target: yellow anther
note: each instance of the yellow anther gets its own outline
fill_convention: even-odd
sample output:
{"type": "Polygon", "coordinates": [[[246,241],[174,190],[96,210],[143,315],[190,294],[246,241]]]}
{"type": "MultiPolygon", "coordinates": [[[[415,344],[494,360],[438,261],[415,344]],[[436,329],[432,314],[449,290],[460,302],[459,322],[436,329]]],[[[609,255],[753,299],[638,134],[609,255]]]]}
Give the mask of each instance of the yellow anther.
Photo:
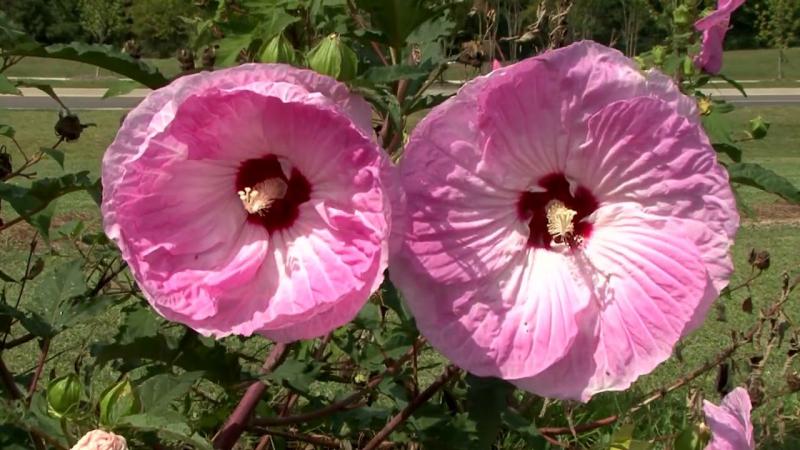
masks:
{"type": "Polygon", "coordinates": [[[556,200],[552,200],[547,206],[546,214],[547,222],[547,229],[549,234],[558,242],[567,242],[574,232],[574,225],[573,220],[577,212],[574,210],[567,208],[563,202],[556,200]]]}

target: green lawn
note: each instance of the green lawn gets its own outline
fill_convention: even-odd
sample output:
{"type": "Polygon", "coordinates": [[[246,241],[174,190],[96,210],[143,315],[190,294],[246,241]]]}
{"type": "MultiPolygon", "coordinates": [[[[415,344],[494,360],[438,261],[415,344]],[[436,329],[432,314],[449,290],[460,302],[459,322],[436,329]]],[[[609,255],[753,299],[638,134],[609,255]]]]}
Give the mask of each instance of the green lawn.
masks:
{"type": "MultiPolygon", "coordinates": [[[[53,59],[29,57],[22,60],[3,73],[7,76],[24,78],[30,77],[72,78],[83,81],[90,80],[119,78],[117,74],[102,69],[98,71],[95,66],[72,61],[62,60],[54,64],[53,59]]],[[[143,60],[155,66],[164,74],[168,76],[175,76],[179,71],[178,61],[174,58],[158,59],[147,59],[143,60]]]]}
{"type": "MultiPolygon", "coordinates": [[[[788,220],[772,221],[771,209],[782,204],[772,197],[750,189],[742,189],[743,198],[764,215],[744,221],[734,248],[734,257],[737,269],[732,284],[739,284],[751,272],[746,261],[750,247],[768,249],[772,255],[772,266],[758,282],[751,293],[755,311],[769,304],[779,292],[781,274],[784,270],[797,272],[800,262],[800,208],[788,220]]],[[[800,106],[786,107],[752,107],[732,112],[734,121],[743,125],[753,116],[761,115],[773,124],[766,140],[741,143],[747,161],[758,162],[786,176],[796,184],[800,184],[800,106]]],[[[743,331],[755,320],[755,316],[743,312],[740,305],[747,294],[740,290],[729,299],[720,300],[726,307],[726,321],[717,321],[717,312],[713,310],[703,327],[687,339],[682,352],[685,363],[672,359],[635,385],[635,389],[646,390],[663,385],[704,361],[728,343],[731,330],[743,331]]],[[[78,142],[63,145],[66,155],[66,170],[88,170],[94,175],[99,174],[102,153],[113,138],[122,112],[87,111],[80,113],[83,122],[96,122],[97,128],[88,128],[78,142]]],[[[27,150],[52,145],[55,140],[51,128],[57,118],[54,111],[0,111],[0,123],[16,126],[18,139],[27,150]]],[[[30,233],[26,225],[21,225],[0,234],[0,268],[18,276],[30,233]]],[[[56,350],[73,354],[100,336],[97,329],[114,329],[106,324],[117,320],[116,310],[111,310],[92,323],[72,329],[59,339],[56,350]]],[[[68,219],[80,218],[99,230],[99,213],[87,195],[74,194],[60,199],[57,225],[68,219]]],[[[37,353],[31,343],[10,352],[9,359],[14,370],[31,368],[37,353]]],[[[771,389],[777,389],[783,384],[777,361],[768,367],[765,378],[771,389]]],[[[54,176],[63,172],[54,161],[46,161],[38,167],[39,176],[54,176]]],[[[744,360],[753,350],[747,348],[738,356],[740,367],[733,379],[739,385],[745,380],[744,360]]],[[[713,371],[701,379],[700,384],[708,394],[714,392],[715,375],[713,371]]],[[[800,318],[800,302],[793,302],[786,310],[793,323],[800,318]]],[[[671,396],[669,402],[677,408],[683,405],[685,390],[671,396]]],[[[758,417],[767,417],[771,410],[762,407],[758,417]]],[[[779,359],[786,349],[782,348],[775,351],[779,359]]],[[[3,208],[3,218],[9,218],[8,208],[3,208]]],[[[73,359],[63,358],[67,365],[73,359]]]]}

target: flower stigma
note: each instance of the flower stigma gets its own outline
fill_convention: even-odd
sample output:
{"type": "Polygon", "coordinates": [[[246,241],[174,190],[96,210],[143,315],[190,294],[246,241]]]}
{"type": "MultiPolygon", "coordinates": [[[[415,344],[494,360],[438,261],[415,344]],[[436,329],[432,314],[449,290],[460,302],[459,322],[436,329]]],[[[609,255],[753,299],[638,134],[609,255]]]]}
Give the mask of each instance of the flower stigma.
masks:
{"type": "Polygon", "coordinates": [[[262,215],[268,211],[275,201],[284,198],[288,189],[288,184],[280,178],[269,178],[258,183],[252,187],[246,187],[242,190],[238,191],[238,195],[246,211],[251,214],[257,214],[262,215]]]}
{"type": "Polygon", "coordinates": [[[558,200],[553,200],[546,206],[547,230],[556,243],[567,244],[580,243],[573,238],[575,230],[573,220],[578,211],[570,209],[562,202],[558,200]]]}

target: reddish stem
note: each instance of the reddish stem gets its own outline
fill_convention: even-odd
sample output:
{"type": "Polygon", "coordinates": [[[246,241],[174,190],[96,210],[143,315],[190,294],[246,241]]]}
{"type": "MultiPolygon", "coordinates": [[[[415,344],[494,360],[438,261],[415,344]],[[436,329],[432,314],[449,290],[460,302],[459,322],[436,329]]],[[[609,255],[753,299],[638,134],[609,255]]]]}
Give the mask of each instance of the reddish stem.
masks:
{"type": "Polygon", "coordinates": [[[366,445],[362,450],[376,450],[380,445],[395,429],[412,415],[418,408],[424,404],[440,389],[455,376],[460,373],[460,369],[454,366],[448,366],[443,373],[432,384],[416,397],[399,413],[392,418],[366,445]]]}
{"type": "MultiPolygon", "coordinates": [[[[214,439],[214,448],[218,450],[230,450],[238,440],[245,429],[246,425],[264,393],[266,389],[266,385],[262,381],[257,381],[250,385],[234,411],[229,417],[222,429],[218,432],[214,439]]],[[[262,373],[269,373],[281,364],[286,355],[288,347],[285,343],[276,343],[272,349],[262,367],[262,373]]]]}

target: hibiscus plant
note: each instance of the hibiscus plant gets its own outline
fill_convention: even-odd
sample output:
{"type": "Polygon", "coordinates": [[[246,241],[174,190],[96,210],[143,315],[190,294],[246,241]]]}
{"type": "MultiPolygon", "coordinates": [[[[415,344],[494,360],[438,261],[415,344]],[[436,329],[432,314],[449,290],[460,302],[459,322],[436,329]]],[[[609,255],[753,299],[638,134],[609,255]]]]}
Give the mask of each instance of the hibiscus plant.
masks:
{"type": "Polygon", "coordinates": [[[752,214],[736,190],[747,185],[800,204],[800,191],[781,175],[746,160],[740,143],[767,137],[769,123],[756,116],[747,130],[736,130],[727,115],[734,106],[709,94],[708,83],[718,79],[747,95],[740,84],[725,76],[721,50],[732,16],[745,0],[722,0],[705,11],[694,1],[674,1],[664,12],[672,30],[666,42],[632,58],[597,42],[571,41],[566,17],[573,1],[541,2],[535,23],[518,36],[499,42],[494,2],[414,0],[212,0],[197,3],[205,13],[185,21],[193,26],[192,43],[179,54],[183,72],[172,80],[128,51],[80,43],[43,46],[0,15],[0,92],[19,95],[21,87],[39,88],[61,106],[52,145],[35,150],[16,138],[13,126],[0,124],[0,237],[26,241],[27,252],[19,267],[0,267],[0,448],[17,449],[508,449],[750,449],[783,439],[791,406],[783,400],[800,389],[800,376],[793,368],[798,332],[783,312],[799,280],[786,273],[779,291],[755,313],[748,291],[770,264],[768,252],[754,250],[748,261],[733,261],[731,250],[742,216],[752,214]],[[1,73],[27,56],[88,63],[126,77],[105,93],[112,97],[142,86],[153,90],[121,118],[118,132],[100,163],[100,179],[85,171],[49,178],[36,175],[36,165],[49,158],[64,167],[64,142],[83,141],[91,131],[49,85],[13,80],[1,73]],[[655,384],[641,379],[663,363],[684,364],[681,350],[692,333],[740,297],[753,315],[750,329],[736,329],[718,351],[680,369],[680,377],[655,384]],[[103,221],[63,221],[54,207],[60,197],[81,192],[92,197],[103,221]],[[442,77],[457,61],[475,66],[480,75],[454,86],[442,77]],[[750,415],[765,404],[779,415],[754,427],[750,415]],[[751,270],[743,284],[730,285],[734,262],[751,270]],[[501,61],[506,45],[531,56],[518,61],[501,61]],[[24,353],[31,354],[32,368],[10,363],[24,353]],[[469,21],[480,23],[477,35],[463,38],[469,21]],[[787,381],[767,384],[764,378],[778,373],[787,381]]]}

